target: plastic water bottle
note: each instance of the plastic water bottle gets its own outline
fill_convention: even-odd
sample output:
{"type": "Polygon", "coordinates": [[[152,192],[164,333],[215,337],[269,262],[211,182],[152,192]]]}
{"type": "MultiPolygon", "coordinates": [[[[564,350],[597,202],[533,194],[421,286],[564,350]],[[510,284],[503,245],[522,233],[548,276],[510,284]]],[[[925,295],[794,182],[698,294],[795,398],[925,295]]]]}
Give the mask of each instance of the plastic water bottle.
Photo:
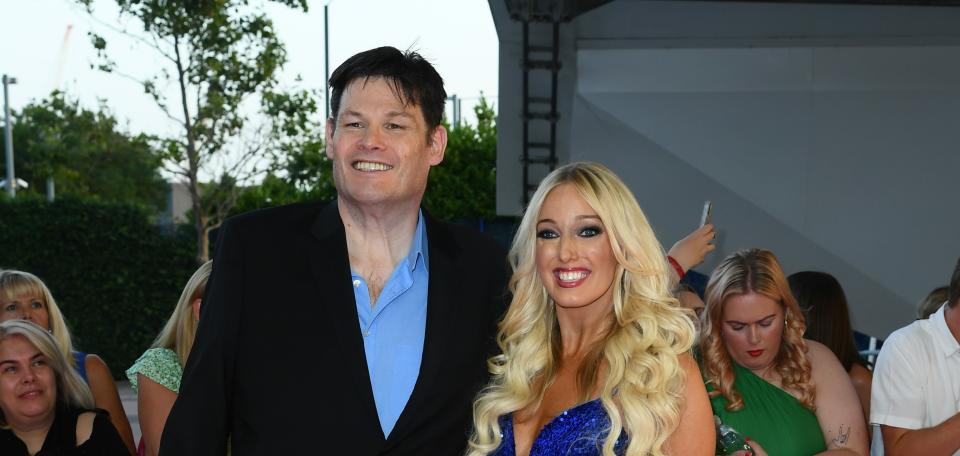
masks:
{"type": "Polygon", "coordinates": [[[722,423],[717,426],[717,449],[716,454],[724,456],[733,454],[739,451],[747,451],[750,456],[754,454],[753,450],[746,442],[744,437],[732,427],[722,423]]]}

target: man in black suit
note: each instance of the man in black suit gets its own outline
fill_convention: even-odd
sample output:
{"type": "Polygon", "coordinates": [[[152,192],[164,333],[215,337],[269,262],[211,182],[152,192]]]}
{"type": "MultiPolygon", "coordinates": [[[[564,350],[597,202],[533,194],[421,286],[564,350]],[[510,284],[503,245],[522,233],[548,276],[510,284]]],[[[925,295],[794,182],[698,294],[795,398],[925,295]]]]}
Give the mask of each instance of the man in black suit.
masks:
{"type": "Polygon", "coordinates": [[[161,456],[224,455],[230,438],[233,456],[307,454],[366,455],[462,455],[470,428],[474,395],[487,379],[486,359],[492,352],[496,323],[505,309],[509,272],[503,248],[473,230],[440,223],[419,210],[430,168],[442,161],[448,136],[441,122],[446,95],[437,71],[418,54],[385,47],[355,54],[332,74],[332,115],[326,126],[327,155],[331,161],[338,194],[335,203],[294,205],[253,212],[232,219],[223,225],[195,344],[185,367],[181,389],[162,436],[161,456]]]}

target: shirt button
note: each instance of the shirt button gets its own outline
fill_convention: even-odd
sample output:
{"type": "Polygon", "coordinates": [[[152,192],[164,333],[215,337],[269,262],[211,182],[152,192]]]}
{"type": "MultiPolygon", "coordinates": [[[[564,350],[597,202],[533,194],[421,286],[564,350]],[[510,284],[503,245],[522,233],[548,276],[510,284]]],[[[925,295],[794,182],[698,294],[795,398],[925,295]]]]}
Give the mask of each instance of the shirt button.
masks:
{"type": "Polygon", "coordinates": [[[360,286],[361,285],[361,281],[359,279],[355,279],[353,282],[353,286],[356,288],[360,286]]]}
{"type": "Polygon", "coordinates": [[[369,331],[364,331],[363,334],[364,337],[368,337],[370,335],[369,331]]]}

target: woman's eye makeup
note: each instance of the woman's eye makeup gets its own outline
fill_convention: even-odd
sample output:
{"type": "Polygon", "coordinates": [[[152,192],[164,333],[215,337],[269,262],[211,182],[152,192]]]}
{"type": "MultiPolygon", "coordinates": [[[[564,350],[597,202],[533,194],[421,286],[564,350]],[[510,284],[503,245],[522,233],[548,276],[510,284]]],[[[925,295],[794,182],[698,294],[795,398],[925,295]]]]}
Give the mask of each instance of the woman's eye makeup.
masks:
{"type": "Polygon", "coordinates": [[[587,226],[580,229],[578,233],[582,237],[593,237],[598,235],[602,233],[603,229],[599,226],[591,225],[592,226],[587,226]]]}
{"type": "Polygon", "coordinates": [[[542,229],[537,231],[537,237],[543,239],[551,239],[555,238],[559,236],[555,230],[549,229],[542,229]]]}

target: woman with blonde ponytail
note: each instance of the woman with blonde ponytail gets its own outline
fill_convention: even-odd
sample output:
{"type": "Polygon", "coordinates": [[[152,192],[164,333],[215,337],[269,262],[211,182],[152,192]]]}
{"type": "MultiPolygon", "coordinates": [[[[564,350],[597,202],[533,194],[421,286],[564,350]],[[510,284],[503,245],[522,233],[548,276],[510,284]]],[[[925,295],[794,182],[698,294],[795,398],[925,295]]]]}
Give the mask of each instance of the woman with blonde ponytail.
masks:
{"type": "Polygon", "coordinates": [[[805,456],[816,454],[841,454],[865,456],[868,452],[866,427],[857,394],[844,368],[829,348],[815,341],[803,339],[805,320],[779,263],[772,252],[758,248],[734,253],[722,261],[712,274],[706,289],[706,306],[703,331],[700,343],[704,375],[711,390],[713,411],[723,423],[748,437],[754,455],[805,456]]]}
{"type": "Polygon", "coordinates": [[[167,418],[178,395],[184,366],[191,351],[197,330],[202,299],[213,267],[213,260],[204,263],[193,273],[183,290],[176,306],[161,332],[152,345],[126,372],[132,387],[137,394],[138,411],[142,435],[137,452],[138,456],[154,456],[159,454],[160,438],[166,423],[167,418]]]}
{"type": "Polygon", "coordinates": [[[490,359],[491,381],[474,402],[474,429],[467,454],[476,455],[712,455],[716,441],[707,395],[697,367],[689,352],[695,337],[694,325],[671,294],[672,280],[662,248],[633,195],[618,177],[600,164],[574,163],[555,170],[541,183],[523,217],[509,254],[514,273],[510,285],[514,300],[499,327],[498,343],[502,353],[490,359]]]}

